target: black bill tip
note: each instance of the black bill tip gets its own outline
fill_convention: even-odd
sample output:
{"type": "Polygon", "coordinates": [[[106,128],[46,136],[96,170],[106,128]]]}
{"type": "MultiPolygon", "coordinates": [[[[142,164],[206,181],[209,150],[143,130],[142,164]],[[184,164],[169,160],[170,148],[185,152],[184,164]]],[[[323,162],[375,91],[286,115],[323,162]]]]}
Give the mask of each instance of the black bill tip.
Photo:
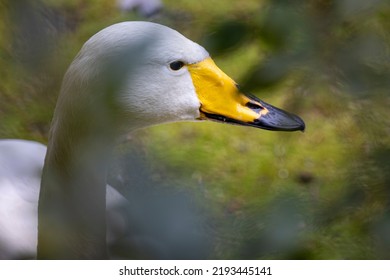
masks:
{"type": "Polygon", "coordinates": [[[258,99],[257,101],[268,111],[266,114],[262,114],[260,118],[256,119],[253,124],[255,126],[264,129],[276,131],[305,131],[305,124],[303,120],[298,116],[294,114],[285,111],[269,104],[263,101],[258,99]]]}
{"type": "Polygon", "coordinates": [[[256,113],[260,116],[252,121],[247,122],[230,117],[224,116],[225,115],[207,113],[200,108],[202,115],[207,119],[214,121],[245,126],[251,126],[257,128],[273,131],[305,131],[305,123],[299,116],[285,111],[267,103],[261,100],[254,96],[250,95],[246,95],[251,101],[244,105],[248,108],[256,113]]]}

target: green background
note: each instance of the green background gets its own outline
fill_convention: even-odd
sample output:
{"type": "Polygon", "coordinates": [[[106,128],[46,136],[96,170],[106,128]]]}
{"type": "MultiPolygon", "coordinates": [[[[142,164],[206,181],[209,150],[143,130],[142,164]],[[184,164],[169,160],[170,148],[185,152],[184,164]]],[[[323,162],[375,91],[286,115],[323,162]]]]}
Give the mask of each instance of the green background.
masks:
{"type": "MultiPolygon", "coordinates": [[[[208,122],[166,124],[141,130],[131,135],[118,149],[111,177],[115,186],[115,172],[121,172],[127,179],[125,184],[117,183],[118,189],[131,199],[136,192],[123,185],[149,185],[147,198],[156,194],[159,203],[149,215],[154,216],[163,209],[170,209],[166,215],[171,217],[183,213],[168,226],[200,230],[171,243],[192,245],[188,248],[196,253],[172,255],[173,258],[263,259],[390,259],[390,97],[390,6],[387,0],[364,1],[360,0],[267,1],[263,0],[229,1],[205,0],[165,0],[163,11],[148,19],[135,12],[120,12],[113,0],[81,0],[9,1],[1,0],[0,6],[0,138],[24,138],[46,143],[52,115],[64,72],[84,42],[93,34],[112,23],[128,20],[148,20],[168,25],[206,47],[218,66],[247,90],[269,103],[300,115],[306,121],[306,131],[302,133],[271,132],[244,127],[229,126],[208,122]],[[187,215],[178,201],[195,205],[187,215]],[[136,174],[143,179],[134,183],[136,174]]],[[[139,253],[136,249],[127,254],[133,258],[164,258],[152,253],[139,253]]],[[[150,217],[150,223],[157,223],[150,217]]]]}

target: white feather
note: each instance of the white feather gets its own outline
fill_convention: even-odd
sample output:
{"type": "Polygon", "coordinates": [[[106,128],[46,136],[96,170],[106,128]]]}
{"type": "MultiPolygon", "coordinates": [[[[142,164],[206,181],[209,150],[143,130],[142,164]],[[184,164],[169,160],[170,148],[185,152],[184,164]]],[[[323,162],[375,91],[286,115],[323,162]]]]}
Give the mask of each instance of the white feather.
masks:
{"type": "MultiPolygon", "coordinates": [[[[84,151],[72,146],[71,140],[83,131],[69,131],[69,119],[77,117],[77,106],[89,108],[87,102],[105,101],[104,93],[94,92],[101,90],[100,85],[106,86],[114,79],[119,78],[115,90],[114,102],[118,102],[125,113],[127,119],[122,121],[127,131],[160,123],[185,120],[194,120],[198,118],[200,105],[189,72],[185,67],[177,72],[169,69],[170,62],[177,60],[190,64],[198,62],[208,57],[208,53],[203,48],[172,29],[157,24],[144,22],[125,22],[113,25],[99,32],[88,40],[70,66],[65,76],[53,119],[49,144],[52,153],[47,153],[46,164],[52,160],[61,160],[62,156],[81,153],[81,159],[84,151]],[[62,151],[57,150],[61,145],[62,151]]],[[[46,148],[38,143],[18,140],[1,140],[0,148],[0,258],[34,257],[36,253],[37,235],[37,210],[40,179],[46,148]]],[[[107,208],[127,201],[110,187],[107,192],[107,208]]],[[[106,104],[97,102],[101,107],[94,108],[92,112],[86,112],[86,119],[92,124],[100,121],[93,118],[104,114],[106,104]]],[[[81,145],[81,149],[90,149],[87,145],[81,145]]],[[[91,153],[100,152],[92,149],[91,153]]],[[[108,239],[114,238],[109,234],[108,239]]],[[[94,197],[93,195],[84,201],[94,197]]]]}

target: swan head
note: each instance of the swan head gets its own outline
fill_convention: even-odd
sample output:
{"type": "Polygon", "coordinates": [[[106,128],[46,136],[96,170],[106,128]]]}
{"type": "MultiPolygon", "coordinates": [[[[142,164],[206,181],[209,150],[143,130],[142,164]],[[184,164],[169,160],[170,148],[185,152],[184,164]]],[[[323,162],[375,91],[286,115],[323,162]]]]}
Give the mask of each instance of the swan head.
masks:
{"type": "MultiPolygon", "coordinates": [[[[271,130],[284,130],[289,131],[304,130],[304,122],[297,116],[284,111],[268,104],[255,97],[242,93],[236,83],[221,70],[215,64],[206,50],[201,46],[185,37],[176,31],[165,26],[148,22],[124,22],[107,27],[90,38],[85,44],[71,65],[64,79],[63,91],[70,92],[90,92],[94,100],[87,102],[93,104],[101,95],[106,103],[114,104],[130,123],[131,129],[162,123],[189,120],[210,120],[256,127],[271,130]]],[[[85,96],[85,93],[77,93],[76,96],[85,96]]],[[[59,108],[62,104],[60,95],[59,108]]],[[[76,99],[71,103],[78,103],[76,99]]]]}

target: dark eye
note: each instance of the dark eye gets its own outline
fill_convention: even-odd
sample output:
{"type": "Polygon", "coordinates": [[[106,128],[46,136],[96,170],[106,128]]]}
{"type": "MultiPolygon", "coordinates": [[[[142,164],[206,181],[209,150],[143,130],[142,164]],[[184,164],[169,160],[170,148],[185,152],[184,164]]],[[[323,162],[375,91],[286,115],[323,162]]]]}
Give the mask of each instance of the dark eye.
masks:
{"type": "Polygon", "coordinates": [[[173,61],[175,62],[171,62],[169,66],[170,66],[171,69],[175,71],[179,70],[185,65],[184,62],[180,61],[173,61]]]}

